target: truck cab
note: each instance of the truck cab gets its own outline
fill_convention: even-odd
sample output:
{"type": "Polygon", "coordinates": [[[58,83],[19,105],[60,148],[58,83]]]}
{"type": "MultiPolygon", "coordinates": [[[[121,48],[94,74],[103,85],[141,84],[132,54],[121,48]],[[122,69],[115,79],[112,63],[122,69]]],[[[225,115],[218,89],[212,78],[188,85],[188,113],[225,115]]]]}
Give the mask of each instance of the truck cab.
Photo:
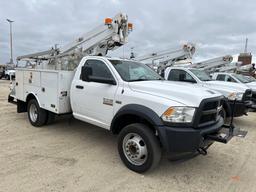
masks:
{"type": "Polygon", "coordinates": [[[224,95],[226,99],[224,117],[230,117],[234,111],[234,116],[237,117],[241,116],[247,113],[248,109],[252,107],[252,100],[251,102],[252,93],[251,89],[243,85],[231,82],[226,82],[214,81],[205,71],[198,69],[186,67],[168,67],[165,71],[165,79],[172,81],[176,81],[194,84],[217,91],[224,95]]]}
{"type": "Polygon", "coordinates": [[[158,155],[162,149],[167,152],[169,157],[181,157],[188,154],[203,153],[214,141],[219,136],[215,137],[223,129],[223,120],[221,113],[223,97],[219,92],[196,86],[191,86],[163,80],[159,75],[146,65],[135,61],[116,58],[86,56],[81,62],[77,69],[71,85],[71,106],[74,117],[83,121],[88,122],[111,131],[114,134],[118,134],[118,150],[121,158],[127,167],[138,172],[142,172],[146,170],[159,160],[158,155]],[[153,164],[149,165],[149,160],[153,164]]]}

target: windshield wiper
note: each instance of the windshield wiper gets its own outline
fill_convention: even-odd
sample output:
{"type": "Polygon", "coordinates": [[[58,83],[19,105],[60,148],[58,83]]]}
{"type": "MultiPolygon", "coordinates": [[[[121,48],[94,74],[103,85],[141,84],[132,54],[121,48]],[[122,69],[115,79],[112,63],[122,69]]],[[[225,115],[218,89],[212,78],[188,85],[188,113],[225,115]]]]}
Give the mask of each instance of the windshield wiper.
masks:
{"type": "Polygon", "coordinates": [[[148,81],[150,79],[133,79],[135,80],[131,80],[128,82],[141,81],[148,81]]]}
{"type": "Polygon", "coordinates": [[[153,79],[143,79],[139,78],[139,79],[130,80],[129,82],[140,81],[147,81],[160,80],[165,80],[163,78],[153,79]]]}

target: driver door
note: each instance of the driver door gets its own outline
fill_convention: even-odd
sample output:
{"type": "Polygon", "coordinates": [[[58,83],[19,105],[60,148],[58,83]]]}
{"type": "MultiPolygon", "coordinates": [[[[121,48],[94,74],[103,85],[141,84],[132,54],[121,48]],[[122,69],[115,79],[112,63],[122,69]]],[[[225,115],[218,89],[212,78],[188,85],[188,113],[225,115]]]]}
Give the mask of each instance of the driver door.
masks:
{"type": "MultiPolygon", "coordinates": [[[[75,108],[79,110],[77,110],[77,114],[81,120],[100,126],[104,128],[109,129],[113,115],[113,111],[115,102],[114,102],[117,89],[118,86],[105,83],[101,83],[92,81],[93,80],[87,81],[83,81],[80,77],[75,88],[75,93],[78,105],[80,105],[75,108]]],[[[109,78],[114,78],[114,77],[106,63],[100,60],[92,59],[88,59],[84,65],[90,66],[92,70],[92,74],[94,77],[109,78]]]]}

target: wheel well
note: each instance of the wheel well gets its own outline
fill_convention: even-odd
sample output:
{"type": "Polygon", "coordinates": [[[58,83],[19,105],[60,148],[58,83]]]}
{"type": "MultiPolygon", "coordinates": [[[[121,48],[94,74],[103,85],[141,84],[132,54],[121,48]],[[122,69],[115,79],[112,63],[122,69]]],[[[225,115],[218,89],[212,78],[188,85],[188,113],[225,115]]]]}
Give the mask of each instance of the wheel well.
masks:
{"type": "Polygon", "coordinates": [[[126,115],[122,115],[116,119],[111,129],[113,134],[119,134],[122,129],[126,126],[130,124],[137,123],[141,123],[146,125],[155,133],[156,133],[156,129],[155,129],[154,125],[153,125],[148,121],[144,118],[137,115],[131,114],[124,114],[126,115]]]}
{"type": "Polygon", "coordinates": [[[35,99],[37,98],[31,93],[27,96],[26,101],[27,104],[30,100],[35,99]]]}
{"type": "Polygon", "coordinates": [[[31,92],[27,97],[25,102],[21,100],[17,100],[17,112],[20,113],[27,112],[28,109],[27,108],[28,102],[32,99],[36,99],[36,98],[31,92]]]}

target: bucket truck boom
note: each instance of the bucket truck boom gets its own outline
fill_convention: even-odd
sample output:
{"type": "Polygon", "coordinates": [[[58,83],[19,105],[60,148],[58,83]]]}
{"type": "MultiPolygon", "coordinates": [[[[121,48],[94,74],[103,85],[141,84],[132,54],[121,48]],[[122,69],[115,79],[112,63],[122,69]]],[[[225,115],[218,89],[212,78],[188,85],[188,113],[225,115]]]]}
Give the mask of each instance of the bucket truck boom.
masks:
{"type": "Polygon", "coordinates": [[[157,72],[161,74],[165,69],[167,67],[171,65],[175,64],[175,62],[188,59],[192,59],[192,57],[195,52],[195,47],[194,45],[190,43],[185,43],[187,44],[183,44],[181,47],[173,49],[174,50],[168,50],[157,52],[155,52],[148,54],[135,58],[135,60],[142,62],[146,64],[150,64],[157,68],[157,72]]]}
{"type": "Polygon", "coordinates": [[[233,60],[233,57],[230,55],[225,55],[227,56],[219,57],[207,60],[201,62],[195,63],[192,65],[190,67],[204,70],[210,73],[216,72],[218,70],[224,67],[228,67],[233,60]]]}
{"type": "Polygon", "coordinates": [[[128,18],[126,14],[118,13],[115,17],[111,18],[106,18],[104,23],[74,40],[74,41],[64,46],[59,47],[55,46],[48,50],[27,55],[17,57],[17,61],[25,61],[29,64],[33,66],[33,68],[45,69],[72,70],[77,67],[81,58],[88,55],[105,56],[109,50],[113,50],[124,45],[127,41],[128,34],[132,29],[132,24],[128,22],[128,18]]]}

